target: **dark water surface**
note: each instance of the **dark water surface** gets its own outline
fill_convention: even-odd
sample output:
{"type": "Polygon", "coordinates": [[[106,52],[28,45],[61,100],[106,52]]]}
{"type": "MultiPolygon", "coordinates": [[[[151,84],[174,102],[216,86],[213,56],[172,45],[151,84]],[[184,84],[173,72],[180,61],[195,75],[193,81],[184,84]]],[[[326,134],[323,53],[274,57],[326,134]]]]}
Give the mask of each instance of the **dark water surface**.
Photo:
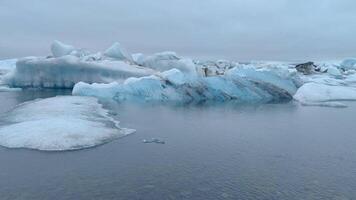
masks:
{"type": "MultiPolygon", "coordinates": [[[[350,107],[343,109],[320,107],[301,107],[292,103],[243,106],[192,106],[180,107],[176,106],[130,105],[107,104],[105,106],[113,110],[123,127],[134,128],[138,131],[129,136],[95,148],[68,152],[44,152],[32,150],[0,148],[0,199],[73,199],[77,200],[86,199],[202,199],[206,200],[225,199],[356,199],[356,103],[349,103],[350,107]],[[141,140],[154,137],[164,140],[167,144],[144,144],[141,140]]],[[[27,91],[18,93],[0,93],[0,112],[4,113],[17,104],[31,99],[71,93],[67,91],[27,91]]]]}

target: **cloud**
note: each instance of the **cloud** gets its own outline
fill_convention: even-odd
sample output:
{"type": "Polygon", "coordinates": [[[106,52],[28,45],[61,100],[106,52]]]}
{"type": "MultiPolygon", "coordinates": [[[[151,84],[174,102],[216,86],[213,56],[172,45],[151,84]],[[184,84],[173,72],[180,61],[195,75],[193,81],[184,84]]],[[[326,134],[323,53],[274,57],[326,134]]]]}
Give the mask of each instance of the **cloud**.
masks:
{"type": "Polygon", "coordinates": [[[290,60],[331,59],[352,56],[356,56],[356,38],[353,34],[356,30],[356,26],[353,25],[356,20],[356,2],[352,0],[302,0],[298,1],[286,0],[275,0],[271,1],[259,0],[207,0],[203,1],[191,0],[108,0],[104,1],[84,0],[57,0],[2,0],[0,4],[0,58],[33,55],[45,55],[49,53],[49,44],[56,39],[95,51],[104,49],[115,41],[121,42],[132,52],[151,53],[166,50],[172,50],[184,55],[203,58],[223,58],[237,60],[290,60]]]}

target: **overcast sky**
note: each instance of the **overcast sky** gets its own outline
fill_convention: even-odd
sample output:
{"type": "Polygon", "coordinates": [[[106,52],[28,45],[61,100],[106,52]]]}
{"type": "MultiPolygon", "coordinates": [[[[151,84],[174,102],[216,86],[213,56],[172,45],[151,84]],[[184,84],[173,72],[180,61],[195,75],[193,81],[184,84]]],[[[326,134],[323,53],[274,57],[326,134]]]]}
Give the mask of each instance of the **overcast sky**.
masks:
{"type": "Polygon", "coordinates": [[[148,54],[161,51],[170,50],[175,51],[180,54],[197,58],[219,58],[237,60],[298,60],[333,59],[345,57],[356,56],[356,0],[199,0],[56,0],[0,0],[0,58],[7,58],[34,55],[48,55],[51,42],[56,39],[75,46],[86,48],[92,51],[100,51],[106,48],[115,41],[121,42],[131,53],[140,52],[148,54]]]}

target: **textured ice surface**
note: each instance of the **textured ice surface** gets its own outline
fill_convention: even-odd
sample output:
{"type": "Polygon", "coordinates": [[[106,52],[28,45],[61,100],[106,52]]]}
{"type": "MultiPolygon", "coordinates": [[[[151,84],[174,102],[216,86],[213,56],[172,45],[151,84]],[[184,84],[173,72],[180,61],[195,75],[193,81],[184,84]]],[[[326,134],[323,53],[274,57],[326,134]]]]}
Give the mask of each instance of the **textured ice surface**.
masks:
{"type": "Polygon", "coordinates": [[[73,90],[73,95],[93,96],[101,98],[105,98],[114,99],[118,101],[143,101],[184,102],[221,101],[234,100],[243,102],[256,101],[260,101],[265,102],[291,99],[297,89],[294,82],[290,79],[286,79],[277,74],[272,71],[261,71],[253,69],[242,69],[234,68],[222,76],[208,77],[201,77],[196,75],[192,75],[188,73],[184,73],[177,69],[173,69],[154,75],[138,78],[129,78],[123,83],[99,84],[88,84],[83,82],[76,84],[73,90]]]}
{"type": "Polygon", "coordinates": [[[99,104],[95,98],[86,97],[58,96],[41,100],[37,100],[22,104],[3,116],[1,120],[5,125],[0,126],[0,145],[11,148],[26,148],[50,151],[72,150],[86,148],[96,146],[110,141],[133,132],[133,130],[120,128],[117,121],[108,116],[108,112],[99,104]]]}

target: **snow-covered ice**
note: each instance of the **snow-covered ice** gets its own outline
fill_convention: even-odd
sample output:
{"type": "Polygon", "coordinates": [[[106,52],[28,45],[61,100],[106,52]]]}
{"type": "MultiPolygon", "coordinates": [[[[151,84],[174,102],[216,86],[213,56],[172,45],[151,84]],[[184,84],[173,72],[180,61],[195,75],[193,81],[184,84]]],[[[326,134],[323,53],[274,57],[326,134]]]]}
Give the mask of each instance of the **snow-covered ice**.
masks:
{"type": "Polygon", "coordinates": [[[108,111],[102,108],[95,98],[87,97],[60,96],[41,100],[36,100],[21,104],[0,118],[7,123],[0,127],[0,145],[10,148],[27,148],[40,150],[53,151],[74,150],[96,146],[113,140],[131,133],[135,130],[120,128],[117,121],[116,121],[108,115],[108,111]]]}

